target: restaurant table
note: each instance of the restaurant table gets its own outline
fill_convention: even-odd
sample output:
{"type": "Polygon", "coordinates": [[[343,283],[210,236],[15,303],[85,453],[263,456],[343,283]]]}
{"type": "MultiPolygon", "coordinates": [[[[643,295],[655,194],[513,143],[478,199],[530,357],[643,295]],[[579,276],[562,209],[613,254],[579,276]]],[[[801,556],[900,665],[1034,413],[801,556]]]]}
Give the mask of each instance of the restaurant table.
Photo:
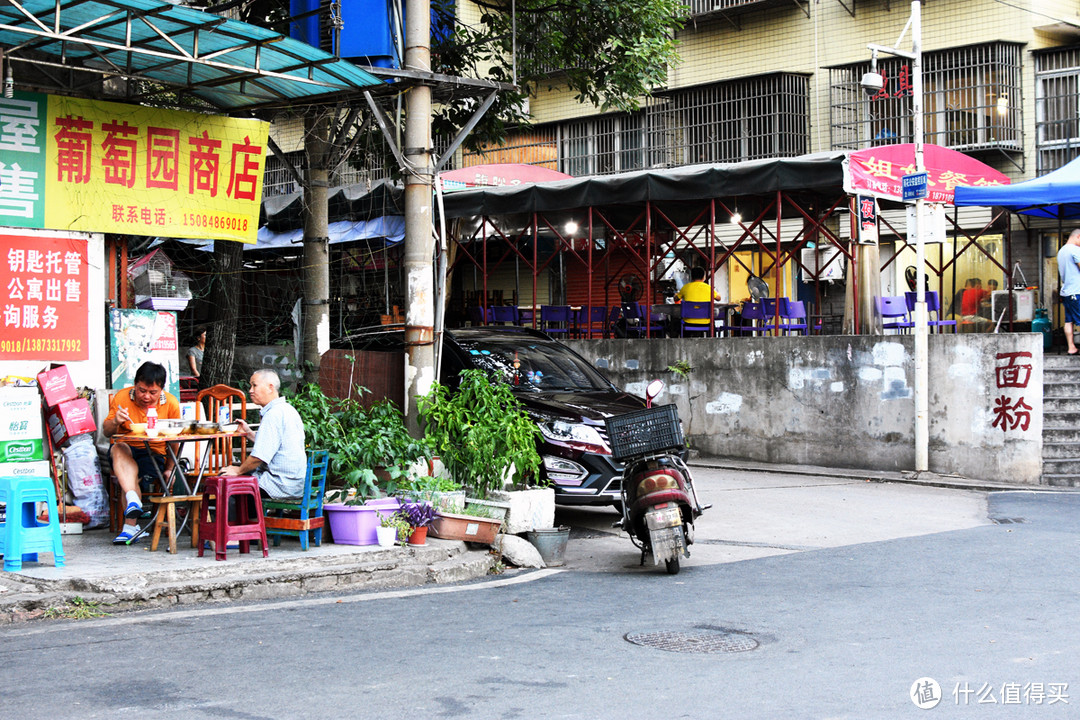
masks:
{"type": "MultiPolygon", "coordinates": [[[[164,441],[167,457],[173,461],[170,477],[166,478],[163,469],[154,464],[165,498],[181,496],[173,491],[178,487],[183,491],[183,497],[194,497],[199,495],[199,488],[206,473],[210,452],[202,452],[199,467],[195,469],[195,480],[193,485],[189,485],[187,475],[184,471],[179,457],[184,445],[190,442],[208,442],[212,440],[246,437],[245,433],[238,430],[232,433],[218,432],[207,434],[190,433],[173,436],[164,436],[159,433],[155,438],[142,434],[120,434],[110,437],[112,444],[141,442],[148,452],[153,452],[152,443],[164,441]]],[[[170,526],[170,551],[175,553],[175,535],[182,531],[190,518],[190,513],[179,529],[170,526]]],[[[148,531],[148,527],[142,527],[126,544],[131,544],[148,531]]]]}
{"type": "MultiPolygon", "coordinates": [[[[670,336],[677,337],[681,335],[681,302],[674,303],[659,303],[651,305],[651,312],[658,315],[664,316],[664,321],[670,336]]],[[[714,324],[727,325],[727,316],[732,309],[739,307],[740,303],[720,302],[714,302],[714,324]]]]}

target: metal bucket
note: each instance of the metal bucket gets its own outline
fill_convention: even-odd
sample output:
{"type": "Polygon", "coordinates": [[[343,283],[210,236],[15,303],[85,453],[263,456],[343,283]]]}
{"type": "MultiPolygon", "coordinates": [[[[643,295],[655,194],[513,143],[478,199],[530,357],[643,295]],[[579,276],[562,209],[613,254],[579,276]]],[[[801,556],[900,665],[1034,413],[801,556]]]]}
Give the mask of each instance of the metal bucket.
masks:
{"type": "Polygon", "coordinates": [[[564,566],[564,556],[569,537],[570,526],[561,526],[557,528],[543,528],[535,529],[526,533],[527,540],[537,549],[547,567],[564,566]]]}

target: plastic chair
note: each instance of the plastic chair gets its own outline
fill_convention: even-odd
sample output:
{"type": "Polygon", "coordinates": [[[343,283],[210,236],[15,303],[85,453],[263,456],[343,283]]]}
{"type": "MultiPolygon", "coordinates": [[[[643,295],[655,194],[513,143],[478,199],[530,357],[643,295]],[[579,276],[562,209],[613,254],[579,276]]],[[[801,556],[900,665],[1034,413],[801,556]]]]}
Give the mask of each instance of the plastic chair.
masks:
{"type": "Polygon", "coordinates": [[[0,553],[4,556],[3,567],[4,571],[20,571],[24,562],[37,562],[39,552],[53,552],[54,567],[63,567],[65,559],[58,520],[56,491],[51,477],[41,476],[37,477],[0,477],[0,502],[6,503],[6,518],[0,525],[0,553]],[[36,509],[36,502],[44,502],[50,510],[47,521],[38,520],[36,509]]]}
{"type": "MultiPolygon", "coordinates": [[[[239,400],[240,416],[246,419],[246,398],[243,391],[223,384],[219,384],[203,390],[199,392],[196,404],[196,418],[201,421],[204,408],[207,420],[217,422],[221,417],[222,408],[228,408],[230,422],[237,418],[233,411],[234,404],[239,400]]],[[[202,467],[202,451],[209,455],[206,460],[206,471],[211,474],[215,474],[223,467],[243,462],[247,453],[245,437],[219,438],[196,444],[195,459],[195,468],[202,467]]]]}
{"type": "Polygon", "coordinates": [[[774,316],[766,313],[765,307],[764,303],[745,302],[742,307],[741,315],[742,319],[751,321],[751,332],[766,331],[772,330],[774,326],[770,321],[774,316]]]}
{"type": "Polygon", "coordinates": [[[782,298],[780,311],[781,321],[779,328],[786,333],[793,331],[801,331],[804,335],[808,334],[807,312],[804,301],[790,300],[786,298],[782,298]]]}
{"type": "Polygon", "coordinates": [[[608,317],[608,308],[601,306],[594,306],[587,309],[587,314],[585,308],[582,309],[583,317],[588,317],[588,323],[581,334],[584,337],[591,338],[595,337],[595,333],[600,333],[601,337],[608,337],[608,331],[607,323],[608,317]]]}
{"type": "MultiPolygon", "coordinates": [[[[239,553],[250,553],[250,540],[260,541],[264,558],[268,556],[267,539],[263,509],[257,479],[253,476],[214,476],[206,478],[202,495],[202,505],[198,525],[198,533],[204,540],[213,539],[215,543],[215,560],[226,560],[226,549],[229,542],[239,541],[239,553]],[[230,503],[235,498],[236,522],[228,520],[230,503]],[[253,504],[253,512],[249,511],[253,504]]],[[[198,557],[204,556],[204,543],[198,543],[198,557]]]]}
{"type": "MultiPolygon", "coordinates": [[[[928,326],[933,327],[956,326],[956,320],[942,320],[941,318],[939,294],[935,291],[925,291],[924,296],[927,304],[928,318],[928,326]],[[938,319],[929,319],[931,312],[938,319]]],[[[905,296],[906,304],[910,313],[914,312],[917,297],[917,293],[912,291],[906,291],[905,296]]]]}
{"type": "Polygon", "coordinates": [[[308,450],[308,463],[303,493],[300,497],[291,499],[280,499],[266,498],[263,503],[265,528],[267,536],[271,536],[275,547],[279,546],[282,536],[298,537],[302,550],[306,551],[309,546],[309,537],[316,547],[321,545],[324,524],[323,503],[328,467],[328,450],[308,450]]]}
{"type": "Polygon", "coordinates": [[[681,312],[680,334],[683,338],[689,333],[705,333],[709,336],[713,336],[712,319],[712,303],[708,301],[688,301],[684,300],[680,302],[681,312]],[[705,320],[705,324],[688,322],[690,320],[705,320]]]}
{"type": "Polygon", "coordinates": [[[880,296],[876,298],[879,312],[883,320],[883,329],[904,330],[912,328],[915,324],[909,319],[907,305],[905,299],[897,296],[880,296]]]}
{"type": "Polygon", "coordinates": [[[541,329],[548,334],[559,334],[568,335],[570,331],[571,317],[571,312],[569,306],[557,306],[545,305],[540,307],[540,313],[541,329]]]}
{"type": "Polygon", "coordinates": [[[502,325],[504,324],[517,325],[521,324],[520,316],[517,307],[513,306],[493,306],[488,308],[488,319],[489,323],[502,325]]]}

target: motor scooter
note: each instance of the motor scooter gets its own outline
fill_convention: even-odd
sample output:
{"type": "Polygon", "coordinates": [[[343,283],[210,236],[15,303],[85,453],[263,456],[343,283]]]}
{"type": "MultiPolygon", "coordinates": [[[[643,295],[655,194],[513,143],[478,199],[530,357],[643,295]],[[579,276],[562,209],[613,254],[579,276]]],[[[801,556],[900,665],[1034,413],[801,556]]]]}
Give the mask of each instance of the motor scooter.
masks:
{"type": "Polygon", "coordinates": [[[612,526],[623,528],[641,551],[641,565],[645,564],[646,556],[652,556],[654,566],[663,561],[669,574],[677,574],[680,569],[680,557],[690,557],[689,547],[693,542],[695,521],[709,506],[699,504],[690,472],[680,455],[685,447],[676,407],[672,405],[653,407],[651,402],[663,389],[663,382],[655,379],[646,388],[646,409],[608,418],[606,423],[613,459],[625,463],[621,491],[623,517],[612,526]]]}

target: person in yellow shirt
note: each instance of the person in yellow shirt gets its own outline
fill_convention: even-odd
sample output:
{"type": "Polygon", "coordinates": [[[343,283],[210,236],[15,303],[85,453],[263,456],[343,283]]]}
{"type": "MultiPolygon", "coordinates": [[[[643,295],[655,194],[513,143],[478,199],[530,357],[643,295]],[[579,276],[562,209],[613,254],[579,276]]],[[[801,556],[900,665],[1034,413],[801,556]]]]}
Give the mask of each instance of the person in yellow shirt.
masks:
{"type": "MultiPolygon", "coordinates": [[[[698,266],[691,269],[691,281],[685,284],[678,292],[675,297],[676,301],[707,302],[711,299],[715,301],[721,301],[720,295],[714,292],[711,286],[704,282],[706,272],[703,267],[698,266]]],[[[701,319],[691,318],[686,320],[687,324],[708,325],[709,321],[707,318],[701,319]]]]}

